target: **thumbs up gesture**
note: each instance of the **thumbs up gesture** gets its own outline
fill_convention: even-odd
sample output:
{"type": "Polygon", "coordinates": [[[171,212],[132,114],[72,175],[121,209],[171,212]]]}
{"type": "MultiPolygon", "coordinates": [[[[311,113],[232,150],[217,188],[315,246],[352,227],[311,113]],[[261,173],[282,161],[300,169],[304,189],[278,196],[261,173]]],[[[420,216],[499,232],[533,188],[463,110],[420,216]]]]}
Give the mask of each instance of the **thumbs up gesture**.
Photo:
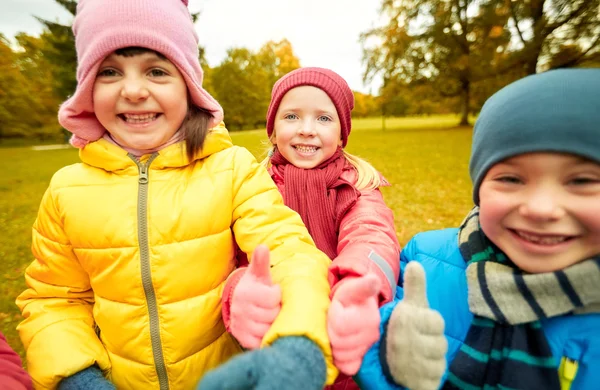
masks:
{"type": "Polygon", "coordinates": [[[347,375],[353,375],[357,373],[365,353],[379,338],[380,334],[379,328],[381,319],[378,307],[378,294],[380,290],[380,281],[375,275],[367,275],[349,280],[340,286],[334,293],[328,315],[328,330],[335,366],[343,373],[347,375]]]}
{"type": "Polygon", "coordinates": [[[254,251],[249,267],[236,286],[232,296],[231,307],[231,317],[230,328],[233,335],[243,347],[251,349],[260,347],[261,341],[269,329],[279,313],[281,308],[281,290],[279,285],[274,285],[271,279],[269,249],[263,245],[259,245],[254,251]]]}
{"type": "Polygon", "coordinates": [[[386,343],[380,347],[385,348],[387,364],[392,377],[396,383],[412,390],[434,390],[439,388],[440,381],[446,369],[445,355],[447,350],[447,343],[444,333],[444,320],[438,312],[430,309],[427,298],[425,272],[420,263],[412,261],[407,265],[404,275],[404,298],[395,308],[391,315],[386,332],[386,343]]]}

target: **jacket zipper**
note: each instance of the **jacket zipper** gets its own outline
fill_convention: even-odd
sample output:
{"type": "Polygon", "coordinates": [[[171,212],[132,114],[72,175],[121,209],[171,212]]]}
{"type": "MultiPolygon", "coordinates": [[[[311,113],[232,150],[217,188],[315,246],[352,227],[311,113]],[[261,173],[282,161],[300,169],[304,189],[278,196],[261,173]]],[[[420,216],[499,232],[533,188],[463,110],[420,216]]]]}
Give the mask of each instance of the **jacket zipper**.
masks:
{"type": "Polygon", "coordinates": [[[148,236],[147,211],[148,185],[149,180],[148,173],[149,167],[153,160],[158,157],[158,153],[153,153],[145,164],[140,162],[131,153],[129,156],[137,165],[139,170],[138,203],[137,217],[138,219],[138,238],[140,253],[141,273],[142,283],[148,308],[150,333],[154,361],[160,390],[169,390],[168,378],[162,349],[162,345],[160,337],[160,328],[155,290],[153,286],[150,263],[148,236]]]}

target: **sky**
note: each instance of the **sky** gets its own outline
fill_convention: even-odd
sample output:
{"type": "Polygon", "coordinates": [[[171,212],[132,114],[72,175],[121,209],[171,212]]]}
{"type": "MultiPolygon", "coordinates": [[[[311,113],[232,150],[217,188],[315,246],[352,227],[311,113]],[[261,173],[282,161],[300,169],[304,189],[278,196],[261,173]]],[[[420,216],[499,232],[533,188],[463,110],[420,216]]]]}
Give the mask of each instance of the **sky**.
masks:
{"type": "MultiPolygon", "coordinates": [[[[217,66],[225,57],[227,49],[234,47],[243,47],[256,51],[269,40],[278,41],[286,37],[290,42],[302,66],[318,66],[332,69],[344,77],[353,90],[376,94],[380,84],[378,79],[369,84],[363,84],[362,79],[365,67],[362,62],[362,49],[359,40],[360,34],[378,25],[380,0],[349,1],[345,0],[189,0],[190,12],[201,12],[196,28],[201,44],[206,50],[206,56],[210,66],[217,66]]],[[[0,32],[10,39],[19,31],[37,36],[43,27],[34,17],[71,24],[72,16],[53,0],[2,0],[2,12],[0,16],[0,32]]]]}

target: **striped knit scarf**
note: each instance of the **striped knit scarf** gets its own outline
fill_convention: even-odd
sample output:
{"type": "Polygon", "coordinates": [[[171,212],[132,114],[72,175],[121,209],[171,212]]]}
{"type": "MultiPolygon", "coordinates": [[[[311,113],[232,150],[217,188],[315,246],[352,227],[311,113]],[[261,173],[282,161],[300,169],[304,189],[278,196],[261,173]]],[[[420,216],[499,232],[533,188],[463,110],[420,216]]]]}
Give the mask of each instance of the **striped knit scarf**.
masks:
{"type": "Polygon", "coordinates": [[[462,224],[459,234],[459,248],[463,257],[468,264],[467,271],[469,306],[474,318],[463,345],[450,365],[448,379],[442,389],[541,389],[556,390],[560,389],[558,374],[559,357],[554,358],[539,320],[571,313],[580,314],[587,312],[597,312],[600,301],[600,257],[586,260],[562,270],[539,274],[528,274],[518,269],[481,231],[479,223],[479,210],[476,206],[462,224]]]}

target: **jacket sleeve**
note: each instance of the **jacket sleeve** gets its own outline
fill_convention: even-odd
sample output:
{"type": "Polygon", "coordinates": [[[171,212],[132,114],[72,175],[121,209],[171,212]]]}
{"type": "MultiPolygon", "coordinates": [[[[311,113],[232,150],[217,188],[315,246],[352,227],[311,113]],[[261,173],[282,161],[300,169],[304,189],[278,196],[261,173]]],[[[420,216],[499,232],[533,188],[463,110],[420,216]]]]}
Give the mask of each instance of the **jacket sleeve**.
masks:
{"type": "Polygon", "coordinates": [[[107,353],[94,330],[94,321],[92,313],[94,298],[87,273],[83,270],[63,229],[61,217],[52,189],[52,183],[43,197],[38,216],[33,226],[32,249],[35,259],[25,271],[25,277],[28,288],[18,297],[16,302],[24,317],[24,321],[17,327],[27,353],[27,365],[35,388],[54,389],[60,380],[95,364],[104,370],[108,370],[110,365],[107,353]]]}
{"type": "Polygon", "coordinates": [[[0,332],[0,388],[18,390],[28,390],[32,389],[32,384],[31,379],[27,373],[22,367],[22,363],[19,356],[8,344],[4,335],[0,332]]]}
{"type": "Polygon", "coordinates": [[[379,190],[377,189],[362,192],[354,207],[345,215],[341,222],[338,240],[338,255],[329,266],[329,281],[332,288],[332,294],[344,282],[344,278],[363,276],[370,273],[374,274],[382,281],[379,296],[380,304],[391,301],[395,293],[399,272],[399,260],[400,246],[396,234],[393,215],[392,211],[387,207],[379,190]]]}
{"type": "Polygon", "coordinates": [[[265,168],[258,164],[254,158],[246,149],[236,147],[233,177],[234,196],[233,229],[238,245],[249,257],[258,244],[265,244],[270,248],[271,273],[273,282],[280,285],[282,292],[282,305],[280,313],[262,342],[270,346],[278,338],[286,336],[304,336],[315,342],[323,352],[327,365],[327,383],[332,383],[338,373],[333,364],[331,349],[326,328],[326,315],[330,303],[329,296],[330,290],[327,278],[327,269],[330,259],[317,248],[298,214],[285,206],[279,191],[265,168]]]}

